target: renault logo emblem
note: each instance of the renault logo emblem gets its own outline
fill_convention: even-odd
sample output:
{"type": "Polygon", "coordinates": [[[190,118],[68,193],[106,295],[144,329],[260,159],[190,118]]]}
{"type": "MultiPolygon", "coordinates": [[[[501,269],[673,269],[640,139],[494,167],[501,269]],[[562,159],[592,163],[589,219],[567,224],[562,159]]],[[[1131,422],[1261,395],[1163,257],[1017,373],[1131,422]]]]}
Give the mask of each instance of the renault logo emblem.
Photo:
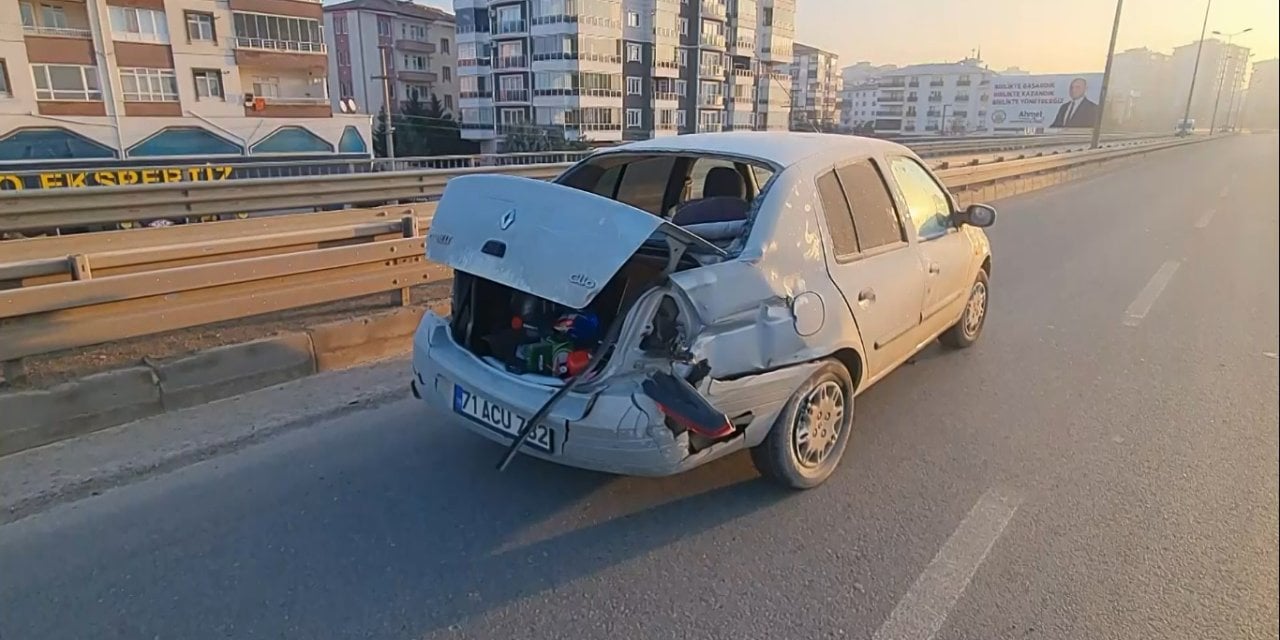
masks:
{"type": "Polygon", "coordinates": [[[506,230],[511,227],[515,220],[516,215],[516,211],[514,208],[505,212],[500,219],[499,224],[501,230],[506,230]]]}

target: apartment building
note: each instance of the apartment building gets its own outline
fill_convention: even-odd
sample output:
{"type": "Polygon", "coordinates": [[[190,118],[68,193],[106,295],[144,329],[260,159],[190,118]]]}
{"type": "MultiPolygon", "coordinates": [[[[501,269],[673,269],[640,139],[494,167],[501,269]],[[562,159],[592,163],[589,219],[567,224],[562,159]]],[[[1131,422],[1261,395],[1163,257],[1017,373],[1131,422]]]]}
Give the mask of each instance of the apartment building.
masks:
{"type": "Polygon", "coordinates": [[[838,97],[842,86],[842,77],[838,69],[838,54],[796,42],[793,49],[793,60],[789,68],[791,101],[791,128],[795,130],[830,130],[835,128],[839,121],[838,97]]]}
{"type": "Polygon", "coordinates": [[[968,58],[956,63],[926,64],[908,66],[885,73],[880,77],[877,88],[875,130],[877,134],[902,135],[937,135],[942,132],[951,133],[971,133],[988,131],[987,109],[991,99],[991,80],[994,75],[977,58],[968,58]]]}
{"type": "Polygon", "coordinates": [[[1237,117],[1231,120],[1232,126],[1245,127],[1257,131],[1274,130],[1280,127],[1280,59],[1273,59],[1255,63],[1250,78],[1247,95],[1238,101],[1243,104],[1237,117]]]}
{"type": "Polygon", "coordinates": [[[560,129],[567,138],[603,143],[696,131],[785,128],[788,109],[782,66],[790,61],[794,24],[794,0],[455,0],[458,37],[458,86],[463,135],[492,149],[506,132],[530,125],[560,129]]]}
{"type": "Polygon", "coordinates": [[[840,106],[839,125],[841,129],[852,130],[874,128],[878,106],[877,98],[878,92],[878,86],[875,81],[871,81],[849,87],[843,87],[840,94],[840,106]]]}
{"type": "MultiPolygon", "coordinates": [[[[1159,131],[1171,129],[1181,116],[1178,100],[1174,93],[1174,67],[1171,55],[1142,47],[1129,49],[1116,54],[1113,58],[1105,125],[1109,128],[1134,131],[1159,131]]],[[[1185,100],[1185,92],[1180,96],[1185,100]]]]}
{"type": "Polygon", "coordinates": [[[124,160],[137,158],[368,154],[369,117],[333,114],[326,81],[328,63],[321,25],[321,3],[301,0],[0,0],[0,161],[28,165],[48,160],[124,160]]]}
{"type": "Polygon", "coordinates": [[[407,0],[349,0],[324,7],[326,38],[332,60],[329,75],[333,104],[337,107],[342,100],[352,99],[360,111],[373,114],[383,110],[385,94],[390,93],[393,112],[399,112],[408,101],[415,100],[426,103],[432,95],[437,96],[446,111],[456,117],[458,102],[456,28],[454,16],[444,11],[407,0]],[[384,57],[386,65],[387,87],[382,80],[384,57]]]}
{"type": "Polygon", "coordinates": [[[1174,48],[1172,58],[1174,82],[1172,91],[1177,121],[1183,116],[1194,70],[1195,81],[1190,116],[1201,129],[1209,127],[1216,111],[1218,125],[1224,124],[1231,99],[1244,88],[1244,82],[1249,62],[1250,48],[1230,43],[1214,38],[1204,40],[1198,68],[1195,63],[1198,41],[1174,48]]]}

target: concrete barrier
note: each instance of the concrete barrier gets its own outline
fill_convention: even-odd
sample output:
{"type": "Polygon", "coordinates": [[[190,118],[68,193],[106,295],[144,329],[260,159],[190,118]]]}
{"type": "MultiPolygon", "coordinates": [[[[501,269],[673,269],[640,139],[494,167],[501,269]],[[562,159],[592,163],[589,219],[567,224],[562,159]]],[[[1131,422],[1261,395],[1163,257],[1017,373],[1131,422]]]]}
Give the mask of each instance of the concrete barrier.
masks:
{"type": "Polygon", "coordinates": [[[232,396],[314,374],[316,368],[309,334],[295,333],[244,343],[214,348],[186,356],[151,363],[157,374],[163,406],[167,410],[184,408],[232,396]]]}
{"type": "Polygon", "coordinates": [[[164,410],[155,371],[146,365],[91,375],[46,389],[21,391],[0,394],[0,456],[47,444],[159,413],[164,410]]]}
{"type": "Polygon", "coordinates": [[[374,316],[324,324],[309,330],[317,371],[324,371],[347,368],[370,361],[407,353],[414,333],[425,311],[422,307],[412,307],[374,316]]]}

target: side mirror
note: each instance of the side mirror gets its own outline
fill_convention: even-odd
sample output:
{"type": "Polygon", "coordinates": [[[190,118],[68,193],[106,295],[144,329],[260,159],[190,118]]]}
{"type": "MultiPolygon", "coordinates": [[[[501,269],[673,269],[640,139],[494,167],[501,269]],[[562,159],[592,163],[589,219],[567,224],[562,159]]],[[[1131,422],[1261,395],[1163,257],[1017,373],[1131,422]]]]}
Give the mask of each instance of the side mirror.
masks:
{"type": "Polygon", "coordinates": [[[983,204],[972,204],[964,210],[956,214],[956,221],[960,224],[966,224],[977,227],[982,228],[991,226],[996,221],[997,213],[993,207],[983,204]]]}

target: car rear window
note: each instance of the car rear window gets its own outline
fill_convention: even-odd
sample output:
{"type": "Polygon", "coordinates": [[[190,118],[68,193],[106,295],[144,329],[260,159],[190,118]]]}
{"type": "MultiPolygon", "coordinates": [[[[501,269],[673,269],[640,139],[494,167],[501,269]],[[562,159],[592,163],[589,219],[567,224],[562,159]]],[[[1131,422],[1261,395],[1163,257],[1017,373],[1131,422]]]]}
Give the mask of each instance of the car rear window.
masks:
{"type": "Polygon", "coordinates": [[[882,175],[876,166],[869,159],[836,168],[836,173],[852,211],[858,246],[864,252],[883,246],[905,241],[898,215],[894,204],[882,175]]]}
{"type": "Polygon", "coordinates": [[[858,246],[853,221],[848,204],[834,170],[818,176],[816,183],[836,258],[858,253],[858,246]]]}

